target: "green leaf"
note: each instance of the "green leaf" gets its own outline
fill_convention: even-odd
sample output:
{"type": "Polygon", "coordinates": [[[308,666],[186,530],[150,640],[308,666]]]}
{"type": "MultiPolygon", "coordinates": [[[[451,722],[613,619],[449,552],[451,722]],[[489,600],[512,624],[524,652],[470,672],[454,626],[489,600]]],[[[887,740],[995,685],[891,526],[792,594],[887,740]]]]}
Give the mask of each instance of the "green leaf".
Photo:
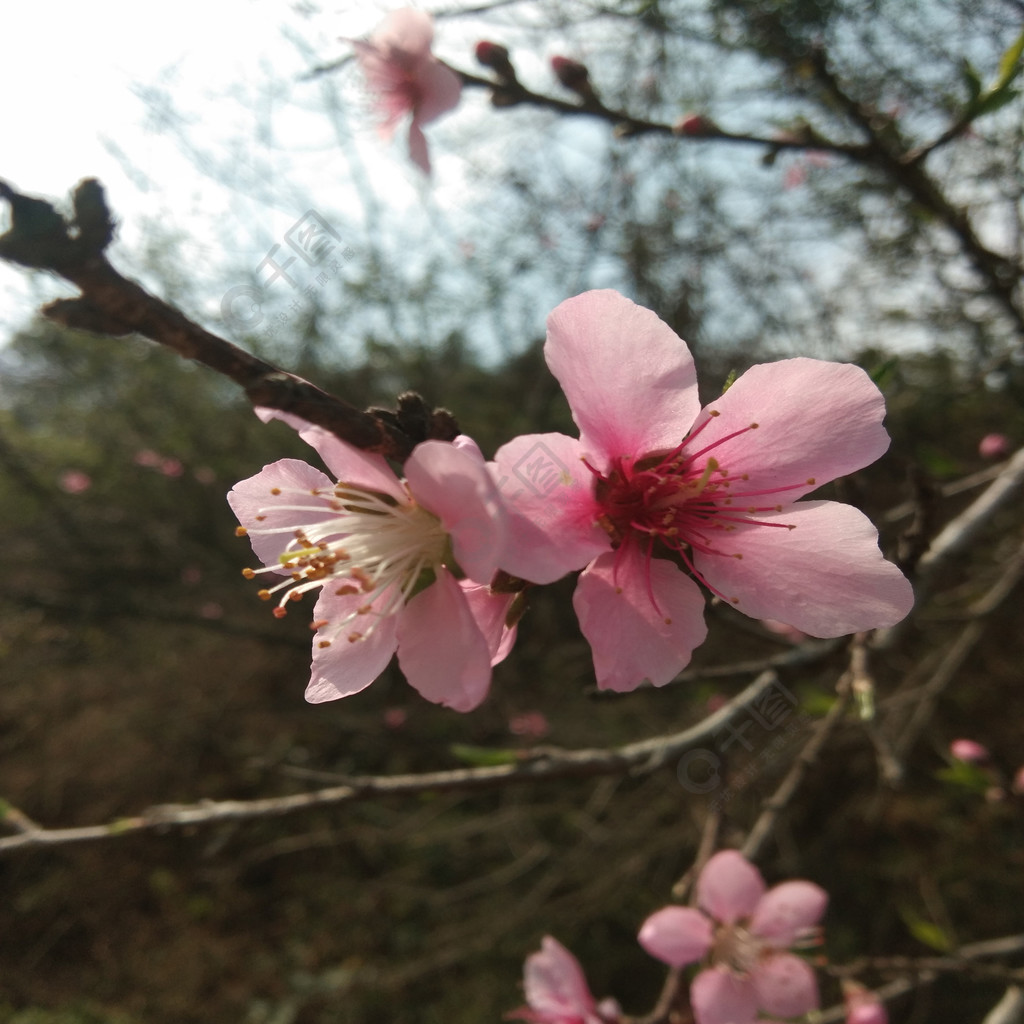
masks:
{"type": "Polygon", "coordinates": [[[479,767],[488,766],[496,766],[515,763],[519,758],[518,751],[509,749],[489,748],[463,744],[453,744],[449,749],[454,757],[466,764],[479,767]]]}
{"type": "Polygon", "coordinates": [[[955,761],[951,764],[937,771],[934,777],[943,782],[957,786],[976,794],[983,794],[991,787],[992,781],[990,775],[977,765],[962,761],[955,761]]]}
{"type": "Polygon", "coordinates": [[[919,941],[940,953],[946,953],[954,947],[952,941],[940,927],[932,922],[918,916],[912,909],[904,907],[900,909],[899,913],[911,934],[919,941]]]}
{"type": "Polygon", "coordinates": [[[987,93],[982,99],[978,101],[973,110],[974,118],[994,112],[1012,102],[1020,93],[1016,90],[1003,87],[999,91],[987,93]]]}
{"type": "Polygon", "coordinates": [[[1024,32],[1023,30],[1016,40],[1007,50],[1001,58],[998,71],[998,77],[990,92],[997,92],[1006,88],[1024,69],[1022,58],[1024,54],[1024,32]]]}

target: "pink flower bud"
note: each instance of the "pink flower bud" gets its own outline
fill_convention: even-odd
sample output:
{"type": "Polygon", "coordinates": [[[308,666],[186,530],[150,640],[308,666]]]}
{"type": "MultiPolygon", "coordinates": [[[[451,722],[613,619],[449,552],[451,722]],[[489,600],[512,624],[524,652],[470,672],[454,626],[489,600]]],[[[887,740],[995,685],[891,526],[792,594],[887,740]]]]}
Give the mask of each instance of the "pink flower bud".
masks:
{"type": "Polygon", "coordinates": [[[984,746],[970,739],[956,739],[950,745],[950,753],[955,759],[972,764],[981,764],[987,762],[990,758],[989,752],[984,746]]]}
{"type": "Polygon", "coordinates": [[[998,433],[991,433],[986,435],[980,440],[978,448],[979,453],[983,458],[990,459],[1000,458],[1008,454],[1011,446],[1009,440],[1005,435],[998,433]]]}

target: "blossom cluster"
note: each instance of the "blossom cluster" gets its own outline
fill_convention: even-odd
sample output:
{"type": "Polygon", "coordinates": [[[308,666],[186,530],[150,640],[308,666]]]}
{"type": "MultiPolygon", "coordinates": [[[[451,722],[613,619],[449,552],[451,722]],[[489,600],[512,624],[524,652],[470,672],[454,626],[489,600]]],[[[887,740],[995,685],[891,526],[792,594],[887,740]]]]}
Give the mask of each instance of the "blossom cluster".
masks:
{"type": "Polygon", "coordinates": [[[598,687],[628,692],[646,680],[661,686],[676,676],[706,636],[703,591],[750,617],[776,621],[811,637],[832,637],[892,625],[907,615],[913,600],[911,584],[879,551],[876,530],[864,514],[846,504],[806,497],[820,485],[874,462],[888,447],[882,394],[856,365],[797,358],[753,366],[702,409],[693,360],[685,343],[657,316],[614,291],[588,291],[559,305],[549,317],[545,358],[568,398],[579,437],[554,433],[520,436],[503,445],[488,464],[470,438],[419,443],[398,474],[390,464],[284,412],[260,411],[289,422],[320,455],[331,475],[292,459],[276,462],[233,488],[228,499],[263,566],[245,573],[269,579],[260,593],[280,616],[305,594],[315,592],[313,664],[306,698],[314,703],[357,693],[381,673],[395,652],[407,680],[428,700],[468,712],[487,696],[492,667],[507,655],[515,639],[514,593],[491,587],[499,570],[525,584],[546,584],[580,569],[573,605],[592,648],[598,687]]]}

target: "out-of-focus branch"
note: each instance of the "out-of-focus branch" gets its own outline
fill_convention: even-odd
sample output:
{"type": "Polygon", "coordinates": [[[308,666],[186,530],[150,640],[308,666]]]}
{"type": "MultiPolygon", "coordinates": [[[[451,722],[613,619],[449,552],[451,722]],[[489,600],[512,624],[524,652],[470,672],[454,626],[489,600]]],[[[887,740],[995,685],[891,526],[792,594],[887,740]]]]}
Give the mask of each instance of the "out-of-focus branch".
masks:
{"type": "Polygon", "coordinates": [[[243,388],[253,405],[284,411],[325,429],[352,445],[401,461],[408,456],[415,442],[396,423],[379,414],[359,410],[340,399],[214,335],[138,285],[122,276],[109,262],[103,252],[114,236],[115,226],[104,197],[102,186],[92,178],[80,182],[72,194],[73,217],[65,220],[48,201],[20,194],[0,180],[0,195],[11,207],[11,227],[0,239],[0,257],[28,268],[52,271],[77,287],[81,294],[76,298],[55,300],[42,309],[43,314],[63,326],[116,336],[138,333],[231,379],[243,388]]]}
{"type": "Polygon", "coordinates": [[[122,818],[105,824],[62,829],[30,828],[0,839],[0,853],[34,847],[53,846],[111,838],[144,831],[160,831],[221,822],[281,816],[322,807],[391,796],[427,792],[480,790],[549,779],[582,778],[619,774],[642,775],[653,772],[692,747],[706,741],[776,682],[775,672],[765,671],[724,707],[686,730],[607,749],[562,750],[557,748],[529,751],[523,759],[510,764],[417,774],[386,776],[339,776],[339,785],[280,797],[238,801],[230,800],[154,806],[135,817],[122,818]]]}
{"type": "MultiPolygon", "coordinates": [[[[1002,468],[998,475],[970,506],[948,523],[932,541],[927,550],[917,562],[917,577],[915,581],[915,595],[917,607],[922,607],[930,594],[937,571],[958,554],[968,548],[996,514],[1018,495],[1024,481],[1024,449],[1020,449],[1002,468]]],[[[896,625],[876,633],[873,645],[878,648],[890,648],[908,627],[909,618],[896,625]]]]}
{"type": "MultiPolygon", "coordinates": [[[[855,976],[870,967],[886,972],[899,972],[905,976],[875,990],[874,994],[883,1002],[888,1002],[916,988],[931,984],[943,973],[969,973],[980,968],[985,977],[1014,978],[1021,974],[1020,969],[996,968],[994,972],[984,965],[972,963],[984,957],[1013,955],[1024,949],[1024,935],[1018,934],[967,944],[949,956],[914,958],[904,957],[859,959],[849,964],[826,966],[828,972],[837,977],[855,976]]],[[[846,1019],[846,1008],[841,1005],[826,1009],[815,1015],[815,1024],[836,1024],[846,1019]]]]}
{"type": "Polygon", "coordinates": [[[950,647],[946,649],[930,678],[914,695],[913,709],[909,719],[896,717],[898,694],[889,699],[884,730],[895,763],[898,767],[897,777],[902,776],[902,764],[922,730],[930,719],[938,699],[957,674],[985,633],[986,617],[1007,600],[1024,576],[1024,543],[1006,565],[995,584],[970,607],[969,613],[972,617],[960,632],[950,647]]]}

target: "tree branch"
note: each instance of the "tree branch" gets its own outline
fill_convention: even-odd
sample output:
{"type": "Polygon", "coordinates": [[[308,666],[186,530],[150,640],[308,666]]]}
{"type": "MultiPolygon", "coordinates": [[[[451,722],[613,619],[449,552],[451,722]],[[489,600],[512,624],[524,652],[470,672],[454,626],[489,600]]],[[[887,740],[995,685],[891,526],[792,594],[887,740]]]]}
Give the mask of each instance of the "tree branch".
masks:
{"type": "MultiPolygon", "coordinates": [[[[287,796],[248,800],[202,801],[192,804],[172,804],[150,807],[138,816],[119,819],[105,824],[62,829],[28,828],[16,835],[0,838],[0,854],[13,850],[99,840],[145,831],[164,831],[177,828],[286,815],[327,806],[336,806],[374,798],[432,791],[473,791],[556,778],[583,778],[617,774],[648,775],[690,748],[706,741],[778,680],[774,672],[765,671],[723,708],[686,730],[607,749],[563,750],[549,747],[542,752],[527,752],[524,758],[511,764],[407,775],[339,777],[339,785],[287,796]]],[[[30,820],[21,815],[18,822],[30,820]]]]}

